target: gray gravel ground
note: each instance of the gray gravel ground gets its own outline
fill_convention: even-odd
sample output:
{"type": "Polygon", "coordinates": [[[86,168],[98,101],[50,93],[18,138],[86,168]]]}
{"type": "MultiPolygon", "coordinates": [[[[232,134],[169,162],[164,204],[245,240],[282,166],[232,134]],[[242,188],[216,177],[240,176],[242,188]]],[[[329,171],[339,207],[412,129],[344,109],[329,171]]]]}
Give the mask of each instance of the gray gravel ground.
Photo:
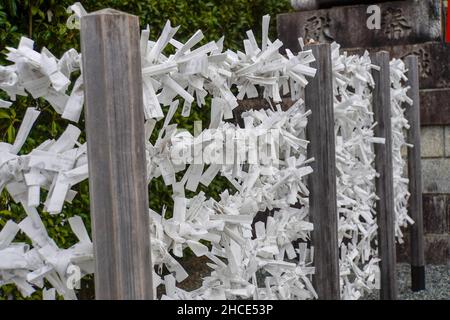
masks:
{"type": "MultiPolygon", "coordinates": [[[[403,264],[397,264],[398,287],[399,296],[397,297],[401,300],[450,300],[450,269],[448,265],[428,265],[425,267],[426,277],[426,290],[415,292],[411,291],[410,264],[401,263],[403,264]]],[[[375,291],[365,298],[368,300],[374,300],[378,299],[379,295],[378,291],[375,291]]]]}

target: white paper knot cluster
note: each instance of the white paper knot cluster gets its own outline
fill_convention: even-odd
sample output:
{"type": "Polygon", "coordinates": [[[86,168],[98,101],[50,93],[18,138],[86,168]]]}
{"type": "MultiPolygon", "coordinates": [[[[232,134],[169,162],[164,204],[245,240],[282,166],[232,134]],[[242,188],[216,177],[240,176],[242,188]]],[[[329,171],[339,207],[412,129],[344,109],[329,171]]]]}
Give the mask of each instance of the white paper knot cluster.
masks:
{"type": "Polygon", "coordinates": [[[38,288],[43,288],[43,299],[54,299],[56,291],[66,299],[76,299],[74,288],[76,287],[78,278],[94,272],[93,246],[85,227],[80,217],[76,216],[68,219],[71,229],[78,239],[78,243],[67,249],[59,248],[53,240],[48,235],[45,227],[36,209],[23,205],[28,217],[17,224],[10,219],[0,232],[0,286],[11,283],[16,285],[24,297],[29,296],[38,288]],[[31,240],[32,246],[21,242],[12,242],[20,230],[31,240]],[[44,278],[54,287],[50,289],[44,287],[44,278]]]}
{"type": "Polygon", "coordinates": [[[393,166],[394,194],[395,228],[395,234],[398,242],[403,244],[403,234],[401,228],[415,222],[409,217],[407,207],[410,194],[408,189],[409,181],[406,175],[406,162],[402,151],[406,151],[406,147],[414,147],[406,142],[406,132],[409,128],[409,124],[405,116],[405,109],[414,102],[407,96],[407,91],[411,88],[404,84],[407,79],[406,74],[407,70],[404,61],[397,59],[393,59],[390,63],[391,93],[391,116],[392,138],[393,166]]]}
{"type": "MultiPolygon", "coordinates": [[[[269,110],[251,111],[243,114],[245,129],[241,130],[234,125],[222,122],[218,128],[205,130],[195,139],[186,132],[174,133],[166,148],[168,155],[181,143],[189,148],[198,141],[200,152],[212,145],[220,148],[223,154],[227,153],[226,133],[231,133],[231,140],[239,138],[243,142],[236,152],[242,154],[229,163],[214,163],[204,170],[205,165],[191,163],[180,182],[168,177],[166,171],[175,172],[175,166],[159,163],[159,171],[167,183],[172,185],[174,192],[174,210],[172,218],[168,219],[152,211],[152,245],[154,249],[155,264],[164,264],[175,276],[169,275],[160,280],[166,287],[165,299],[208,299],[221,298],[234,299],[239,298],[302,299],[316,297],[309,276],[315,271],[310,265],[312,257],[304,243],[295,249],[293,242],[299,240],[307,241],[314,226],[308,221],[308,191],[305,178],[312,170],[305,155],[307,142],[304,138],[307,116],[300,101],[286,112],[269,110]],[[205,278],[201,287],[190,293],[175,287],[175,283],[183,280],[189,275],[169,253],[181,258],[187,246],[198,256],[205,255],[212,261],[207,265],[213,269],[210,276],[205,278]],[[195,191],[199,183],[207,185],[219,173],[226,177],[237,190],[234,194],[223,192],[220,201],[208,199],[201,193],[191,199],[185,198],[184,189],[195,191]],[[251,148],[246,149],[245,145],[250,142],[251,136],[269,132],[274,134],[264,140],[264,146],[276,152],[267,159],[277,160],[277,167],[270,161],[266,164],[261,163],[249,164],[248,158],[251,154],[251,148]],[[256,238],[252,232],[252,223],[257,213],[275,209],[274,216],[268,218],[267,223],[259,222],[255,224],[256,238]],[[257,278],[267,274],[271,275],[263,283],[257,278]],[[211,250],[199,240],[205,240],[211,243],[211,250]],[[292,208],[293,204],[299,204],[301,208],[292,208]],[[257,129],[261,126],[267,127],[264,131],[257,129]],[[179,138],[179,134],[184,134],[184,139],[179,138]]],[[[171,159],[167,154],[166,159],[171,159]]]]}
{"type": "MultiPolygon", "coordinates": [[[[10,97],[12,101],[15,101],[17,95],[26,96],[30,93],[34,99],[42,97],[51,104],[55,111],[65,119],[78,122],[82,109],[84,98],[81,75],[73,86],[70,95],[67,94],[68,88],[71,83],[70,78],[72,74],[80,69],[80,62],[81,56],[75,49],[71,49],[64,53],[62,57],[58,60],[45,46],[40,53],[33,51],[34,41],[23,36],[17,48],[8,48],[7,60],[15,64],[4,67],[0,67],[0,89],[4,90],[10,97]]],[[[0,106],[6,108],[10,106],[11,102],[1,101],[0,106]]]]}
{"type": "Polygon", "coordinates": [[[383,139],[374,137],[374,123],[371,94],[374,83],[371,73],[373,66],[367,51],[363,56],[340,54],[338,43],[331,44],[333,68],[334,109],[336,140],[337,198],[338,212],[338,229],[340,253],[341,298],[346,299],[358,299],[366,293],[373,289],[378,288],[378,281],[379,273],[377,253],[374,244],[377,234],[377,228],[375,212],[375,202],[377,198],[375,191],[375,181],[376,171],[374,167],[375,156],[373,147],[373,143],[384,143],[383,139]]]}
{"type": "MultiPolygon", "coordinates": [[[[22,155],[18,154],[39,114],[35,108],[28,108],[16,137],[14,144],[0,143],[0,193],[4,188],[16,203],[21,203],[28,217],[17,224],[10,219],[0,232],[0,285],[14,283],[25,297],[35,292],[35,287],[43,288],[43,278],[48,280],[60,295],[67,299],[72,299],[76,298],[74,291],[67,286],[71,270],[78,273],[82,276],[93,272],[93,250],[91,241],[81,219],[77,216],[68,219],[69,224],[80,242],[69,249],[60,249],[48,235],[36,208],[41,204],[41,189],[47,190],[47,198],[43,205],[43,210],[53,214],[61,213],[65,202],[71,202],[77,193],[70,188],[88,177],[86,150],[86,145],[81,145],[77,142],[80,130],[70,124],[58,140],[47,140],[28,154],[22,155]],[[32,247],[24,243],[12,242],[19,230],[25,233],[32,243],[32,247]],[[75,264],[79,269],[72,269],[75,264]]],[[[49,298],[54,297],[55,290],[45,292],[45,297],[49,298]]]]}

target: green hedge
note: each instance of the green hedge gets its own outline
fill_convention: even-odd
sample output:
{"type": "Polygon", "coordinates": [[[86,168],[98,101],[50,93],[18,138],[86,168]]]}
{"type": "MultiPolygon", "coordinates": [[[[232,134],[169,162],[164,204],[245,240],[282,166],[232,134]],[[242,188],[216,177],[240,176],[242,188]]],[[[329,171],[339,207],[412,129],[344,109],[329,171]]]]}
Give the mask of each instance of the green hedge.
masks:
{"type": "MultiPolygon", "coordinates": [[[[194,0],[88,0],[80,1],[88,12],[110,7],[140,16],[142,29],[148,24],[151,29],[151,38],[155,39],[168,19],[175,25],[181,26],[176,36],[177,40],[186,41],[197,29],[201,29],[205,35],[204,43],[225,36],[225,48],[241,49],[246,30],[253,29],[258,40],[261,33],[261,19],[264,14],[272,15],[270,35],[272,39],[276,38],[276,14],[290,10],[289,0],[212,0],[208,1],[194,0]]],[[[70,30],[65,26],[68,15],[65,9],[75,1],[67,0],[1,0],[0,5],[0,37],[1,65],[10,64],[5,59],[3,54],[8,46],[16,47],[22,34],[35,40],[36,51],[45,46],[57,56],[71,48],[79,49],[79,34],[77,30],[70,30]]],[[[21,120],[27,107],[34,106],[41,110],[41,114],[30,136],[21,152],[27,153],[48,138],[56,138],[63,132],[69,122],[61,119],[43,99],[35,100],[29,97],[20,97],[9,110],[0,109],[0,141],[13,142],[21,120]]],[[[74,244],[76,240],[69,227],[65,222],[67,218],[76,215],[81,216],[90,233],[90,229],[88,184],[86,181],[74,187],[78,194],[72,204],[65,205],[62,215],[54,216],[39,210],[50,235],[60,247],[67,248],[74,244]]],[[[161,179],[155,179],[150,185],[150,207],[158,211],[166,204],[170,215],[172,204],[169,191],[161,179]]],[[[19,222],[26,216],[21,206],[13,203],[4,190],[0,196],[0,230],[9,219],[19,222]]],[[[193,120],[202,120],[209,124],[209,108],[199,109],[193,105],[193,113],[187,120],[178,114],[174,118],[181,127],[192,130],[193,120]]],[[[229,186],[225,179],[218,177],[208,189],[202,189],[207,195],[217,198],[221,191],[229,186]]],[[[12,284],[0,287],[0,299],[24,299],[12,284]]],[[[38,299],[42,296],[38,290],[30,299],[38,299]]],[[[80,293],[85,297],[92,297],[92,292],[80,293]]],[[[19,235],[18,240],[29,241],[24,235],[19,235]]],[[[93,278],[87,278],[84,283],[91,283],[93,278]]],[[[85,124],[81,120],[78,127],[83,128],[85,124]]],[[[7,98],[1,91],[0,98],[7,98]]],[[[43,201],[47,194],[42,193],[43,201]]]]}

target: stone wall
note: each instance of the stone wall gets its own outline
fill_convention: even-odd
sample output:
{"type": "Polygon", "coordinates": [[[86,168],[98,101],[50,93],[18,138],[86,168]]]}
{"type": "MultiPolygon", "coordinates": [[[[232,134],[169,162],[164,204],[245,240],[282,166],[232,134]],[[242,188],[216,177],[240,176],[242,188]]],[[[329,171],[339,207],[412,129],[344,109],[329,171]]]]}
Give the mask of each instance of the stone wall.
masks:
{"type": "MultiPolygon", "coordinates": [[[[450,194],[445,194],[428,193],[423,195],[424,219],[424,227],[425,237],[424,242],[425,260],[427,264],[444,264],[449,263],[448,258],[449,255],[450,239],[448,232],[450,229],[450,194]]],[[[409,233],[405,231],[404,243],[397,246],[397,260],[401,262],[408,262],[410,250],[409,233]]]]}
{"type": "Polygon", "coordinates": [[[421,151],[422,155],[423,179],[423,189],[424,193],[450,194],[450,126],[426,126],[421,128],[421,138],[423,142],[421,151]]]}
{"type": "Polygon", "coordinates": [[[408,0],[404,1],[395,1],[383,3],[378,3],[381,15],[381,24],[380,29],[368,30],[367,25],[368,16],[367,11],[368,5],[340,6],[327,9],[297,12],[278,15],[277,20],[278,35],[286,47],[295,52],[299,50],[298,38],[302,37],[306,42],[311,39],[322,42],[329,42],[336,41],[344,48],[395,46],[441,40],[442,18],[442,13],[439,0],[408,0]]]}

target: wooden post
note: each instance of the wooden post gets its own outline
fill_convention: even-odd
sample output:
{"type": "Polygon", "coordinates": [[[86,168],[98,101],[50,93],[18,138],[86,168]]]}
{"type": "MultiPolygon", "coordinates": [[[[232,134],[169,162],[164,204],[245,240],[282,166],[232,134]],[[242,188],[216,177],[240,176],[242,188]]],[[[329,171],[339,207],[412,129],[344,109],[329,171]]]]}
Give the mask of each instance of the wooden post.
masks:
{"type": "Polygon", "coordinates": [[[413,291],[425,290],[425,265],[423,237],[423,216],[422,193],[421,158],[420,129],[420,111],[419,88],[418,60],[417,56],[411,55],[404,59],[408,70],[407,75],[408,79],[407,84],[411,87],[407,94],[414,101],[412,106],[407,105],[405,114],[410,126],[407,139],[408,143],[413,144],[414,148],[408,148],[408,164],[409,186],[410,197],[409,200],[409,210],[414,223],[410,228],[411,254],[411,282],[413,291]]]}
{"type": "Polygon", "coordinates": [[[392,300],[397,298],[396,265],[395,234],[394,222],[395,223],[392,152],[392,141],[390,87],[391,89],[389,62],[389,53],[384,50],[375,54],[372,59],[372,63],[380,67],[380,71],[373,70],[372,73],[375,83],[375,87],[373,93],[373,107],[374,117],[377,124],[374,132],[376,137],[385,138],[385,144],[375,144],[375,166],[379,176],[376,180],[376,192],[379,198],[376,205],[378,229],[378,252],[381,260],[380,264],[381,274],[381,285],[380,298],[384,300],[388,299],[392,300]]]}
{"type": "Polygon", "coordinates": [[[138,17],[109,9],[88,14],[81,19],[81,43],[83,62],[83,70],[86,104],[86,122],[90,183],[90,198],[95,260],[95,283],[96,299],[152,299],[152,267],[150,253],[148,188],[146,180],[146,160],[145,153],[143,100],[139,43],[139,22],[138,17]]]}
{"type": "Polygon", "coordinates": [[[308,146],[308,157],[314,157],[315,161],[311,164],[314,172],[309,176],[310,197],[309,195],[310,214],[314,227],[312,239],[314,247],[315,274],[314,281],[316,290],[320,299],[340,299],[338,242],[337,227],[336,173],[335,162],[335,143],[332,75],[331,53],[329,44],[312,45],[307,48],[312,50],[316,60],[311,66],[317,69],[316,75],[305,89],[305,99],[306,107],[312,111],[307,128],[307,135],[310,142],[308,146]]]}

